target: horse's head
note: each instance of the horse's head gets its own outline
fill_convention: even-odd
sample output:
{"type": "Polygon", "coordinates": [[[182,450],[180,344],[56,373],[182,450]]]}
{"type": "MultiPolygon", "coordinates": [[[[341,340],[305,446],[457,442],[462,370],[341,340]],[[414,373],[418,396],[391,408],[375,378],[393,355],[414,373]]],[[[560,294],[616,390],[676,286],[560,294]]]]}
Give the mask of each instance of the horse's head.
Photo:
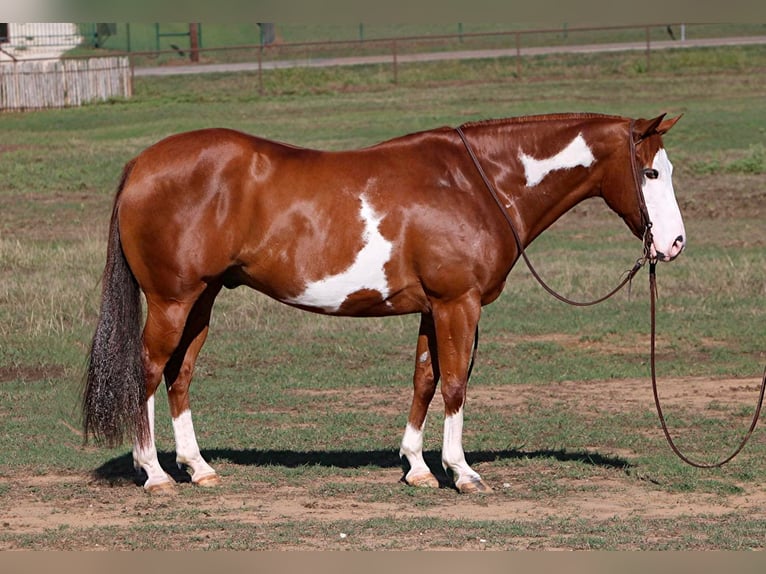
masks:
{"type": "Polygon", "coordinates": [[[648,246],[650,257],[663,261],[670,261],[680,254],[685,247],[686,235],[682,217],[675,196],[672,180],[673,167],[663,146],[662,137],[681,117],[664,120],[664,114],[651,120],[638,119],[631,123],[632,127],[630,151],[635,155],[631,160],[635,162],[632,167],[627,168],[628,175],[623,175],[620,196],[616,201],[605,195],[605,199],[615,211],[621,215],[636,236],[645,238],[647,219],[651,226],[651,242],[648,246]]]}

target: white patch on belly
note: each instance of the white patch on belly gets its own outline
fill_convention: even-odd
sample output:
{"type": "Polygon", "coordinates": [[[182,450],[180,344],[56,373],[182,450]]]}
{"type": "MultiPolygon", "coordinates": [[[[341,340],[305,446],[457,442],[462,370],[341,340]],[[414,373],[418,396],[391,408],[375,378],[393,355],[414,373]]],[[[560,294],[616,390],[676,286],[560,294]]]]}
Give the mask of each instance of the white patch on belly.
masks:
{"type": "Polygon", "coordinates": [[[383,217],[375,212],[365,198],[360,196],[361,205],[360,216],[365,225],[362,235],[364,244],[351,266],[341,273],[308,283],[304,291],[295,298],[285,299],[288,303],[320,308],[327,312],[336,312],[350,295],[360,290],[373,290],[379,292],[382,300],[389,296],[389,287],[384,268],[391,256],[393,244],[382,236],[379,230],[379,225],[383,217]]]}
{"type": "Polygon", "coordinates": [[[520,151],[519,157],[524,167],[527,187],[533,187],[537,185],[552,171],[563,169],[570,169],[578,166],[589,167],[595,159],[591,150],[583,138],[582,134],[578,134],[565,148],[553,156],[543,159],[536,159],[520,151]]]}

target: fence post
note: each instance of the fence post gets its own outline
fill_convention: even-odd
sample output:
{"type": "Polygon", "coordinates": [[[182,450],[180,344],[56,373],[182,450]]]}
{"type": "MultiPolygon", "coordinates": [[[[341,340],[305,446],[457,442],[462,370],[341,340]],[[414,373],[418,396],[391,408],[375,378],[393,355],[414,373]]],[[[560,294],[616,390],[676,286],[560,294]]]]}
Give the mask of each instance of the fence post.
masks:
{"type": "Polygon", "coordinates": [[[397,41],[393,39],[392,45],[393,67],[393,82],[396,86],[398,83],[398,68],[397,45],[397,41]]]}
{"type": "Polygon", "coordinates": [[[646,72],[649,73],[650,69],[650,27],[646,25],[646,72]]]}
{"type": "Polygon", "coordinates": [[[258,87],[259,95],[262,96],[264,91],[263,86],[262,66],[263,52],[264,47],[262,42],[258,48],[258,87]]]}
{"type": "Polygon", "coordinates": [[[515,35],[516,53],[516,68],[517,78],[521,78],[521,54],[520,37],[520,33],[516,31],[515,35]]]}
{"type": "Polygon", "coordinates": [[[190,49],[190,61],[195,63],[199,63],[199,24],[195,23],[189,23],[190,49]]]}

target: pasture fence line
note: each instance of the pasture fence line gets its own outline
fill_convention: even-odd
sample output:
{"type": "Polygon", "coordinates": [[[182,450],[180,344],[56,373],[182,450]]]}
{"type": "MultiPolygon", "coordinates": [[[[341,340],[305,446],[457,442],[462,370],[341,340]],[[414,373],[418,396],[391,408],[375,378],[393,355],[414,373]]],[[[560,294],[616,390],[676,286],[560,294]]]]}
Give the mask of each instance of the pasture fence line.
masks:
{"type": "Polygon", "coordinates": [[[104,101],[116,97],[127,98],[132,95],[132,72],[130,60],[125,56],[69,59],[30,60],[11,62],[0,63],[0,110],[22,110],[79,106],[93,101],[104,101]]]}
{"type": "Polygon", "coordinates": [[[137,76],[182,74],[200,72],[256,72],[258,93],[265,94],[267,82],[265,72],[280,69],[373,65],[390,70],[390,83],[400,84],[402,64],[432,61],[480,58],[505,58],[509,63],[508,71],[519,79],[530,72],[526,65],[536,56],[555,54],[586,54],[598,52],[631,52],[640,56],[635,65],[644,73],[653,70],[653,56],[658,50],[708,45],[715,45],[717,41],[739,40],[743,43],[759,43],[763,36],[735,38],[692,34],[696,25],[672,24],[647,24],[623,26],[554,28],[379,38],[371,39],[265,43],[222,47],[199,47],[193,63],[176,50],[151,51],[122,53],[129,55],[137,76]]]}

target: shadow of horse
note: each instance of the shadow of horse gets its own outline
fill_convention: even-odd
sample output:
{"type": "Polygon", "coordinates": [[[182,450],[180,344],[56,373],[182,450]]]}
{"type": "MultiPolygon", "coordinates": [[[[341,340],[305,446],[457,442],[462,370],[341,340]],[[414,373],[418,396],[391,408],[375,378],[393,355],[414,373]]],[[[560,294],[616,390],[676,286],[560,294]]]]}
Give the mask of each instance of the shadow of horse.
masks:
{"type": "MultiPolygon", "coordinates": [[[[402,482],[408,469],[406,459],[400,459],[397,451],[388,449],[356,451],[313,451],[237,449],[215,448],[201,452],[206,460],[245,466],[279,466],[287,468],[314,466],[353,469],[367,467],[389,468],[402,467],[402,482]]],[[[469,451],[465,457],[473,463],[531,459],[552,459],[562,462],[573,462],[591,466],[625,471],[633,465],[624,458],[585,451],[547,450],[528,451],[516,449],[469,451]]],[[[144,480],[134,470],[131,452],[105,462],[93,472],[95,479],[107,482],[112,485],[130,482],[140,486],[144,480]]],[[[157,454],[163,467],[176,482],[183,483],[191,482],[187,472],[176,465],[174,452],[164,451],[157,454]]],[[[439,451],[423,453],[425,460],[443,488],[454,488],[452,480],[443,469],[439,451]]]]}

